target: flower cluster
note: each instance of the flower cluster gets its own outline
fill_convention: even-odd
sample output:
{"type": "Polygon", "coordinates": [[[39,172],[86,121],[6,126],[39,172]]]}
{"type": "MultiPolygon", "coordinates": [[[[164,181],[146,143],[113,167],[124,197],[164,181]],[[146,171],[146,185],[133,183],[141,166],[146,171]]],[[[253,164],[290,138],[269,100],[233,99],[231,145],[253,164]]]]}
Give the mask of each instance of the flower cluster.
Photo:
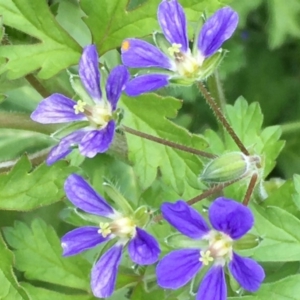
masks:
{"type": "MultiPolygon", "coordinates": [[[[79,64],[79,76],[85,91],[80,94],[81,98],[77,101],[60,94],[54,94],[41,101],[31,116],[33,120],[42,123],[64,123],[73,122],[70,130],[50,152],[46,162],[50,165],[69,154],[74,147],[78,147],[81,154],[91,158],[108,150],[113,140],[117,124],[117,104],[124,89],[128,95],[134,96],[163,87],[171,83],[190,84],[208,77],[223,58],[222,44],[231,37],[237,26],[238,14],[229,7],[221,8],[205,22],[200,31],[195,34],[193,50],[189,48],[186,18],[182,7],[177,0],[163,0],[158,8],[158,20],[163,33],[155,33],[155,40],[157,47],[144,41],[133,38],[125,39],[121,48],[123,64],[112,69],[106,82],[105,91],[101,91],[97,49],[93,44],[84,48],[79,64]],[[131,79],[127,68],[148,68],[148,72],[131,79]]],[[[172,251],[159,261],[156,272],[158,285],[163,288],[178,289],[193,279],[202,267],[206,266],[208,270],[201,283],[195,299],[200,300],[226,300],[227,292],[224,267],[227,267],[234,278],[245,290],[252,292],[257,290],[264,278],[264,272],[261,266],[252,259],[242,257],[234,251],[235,243],[253,227],[254,219],[250,209],[230,199],[217,198],[209,208],[209,218],[212,229],[198,212],[181,200],[174,203],[163,203],[161,209],[163,217],[167,221],[181,233],[189,238],[202,241],[201,247],[194,247],[172,251]]],[[[80,176],[73,173],[65,182],[65,191],[68,198],[76,208],[94,216],[99,222],[94,226],[84,226],[73,230],[64,235],[61,240],[64,256],[74,255],[109,241],[111,246],[94,265],[91,272],[91,288],[94,296],[104,298],[111,296],[115,287],[118,268],[121,262],[122,252],[127,249],[130,259],[135,263],[141,265],[151,265],[159,260],[160,247],[156,239],[145,230],[147,223],[139,217],[139,210],[122,212],[117,211],[80,176]]],[[[240,153],[234,152],[215,159],[205,170],[202,176],[207,182],[230,181],[232,171],[237,178],[247,176],[259,159],[254,156],[249,158],[240,153]],[[228,156],[237,159],[229,170],[222,167],[227,164],[228,156]]]]}
{"type": "Polygon", "coordinates": [[[126,39],[122,45],[122,60],[125,65],[132,68],[160,68],[160,71],[155,70],[151,73],[138,76],[132,80],[127,84],[126,91],[130,96],[136,96],[168,85],[170,81],[177,83],[191,84],[198,80],[202,80],[209,76],[220,62],[222,58],[222,52],[216,53],[225,41],[230,38],[237,26],[238,22],[238,17],[237,13],[228,7],[223,8],[219,10],[205,22],[200,32],[195,34],[194,45],[192,52],[189,46],[189,42],[187,32],[187,21],[182,7],[177,0],[163,0],[159,6],[158,11],[158,20],[164,36],[157,36],[156,40],[158,48],[144,41],[132,38],[126,39]]]}
{"type": "Polygon", "coordinates": [[[80,153],[84,156],[92,158],[98,153],[102,153],[107,151],[113,139],[116,125],[114,113],[116,110],[118,101],[125,86],[129,78],[128,70],[123,66],[117,66],[111,72],[107,80],[106,87],[106,97],[103,97],[100,85],[100,73],[98,67],[98,54],[95,46],[91,45],[84,48],[79,64],[79,75],[84,86],[87,92],[85,99],[81,99],[77,102],[60,94],[54,94],[40,102],[38,106],[31,116],[34,121],[45,124],[81,121],[84,127],[74,131],[61,139],[58,145],[53,148],[49,154],[47,160],[48,166],[72,152],[72,147],[78,145],[80,153]]]}
{"type": "Polygon", "coordinates": [[[134,263],[141,265],[147,265],[155,263],[158,259],[160,253],[160,249],[156,240],[144,230],[138,226],[138,221],[132,216],[127,216],[117,211],[108,204],[104,198],[97,194],[87,182],[78,175],[74,174],[69,176],[65,183],[65,191],[68,198],[75,206],[85,212],[104,217],[108,220],[104,222],[99,221],[99,226],[87,226],[78,228],[69,232],[63,236],[61,241],[63,250],[63,255],[66,256],[74,255],[108,241],[114,239],[118,240],[99,260],[92,268],[91,277],[91,287],[94,295],[101,298],[108,297],[113,293],[115,285],[117,272],[121,259],[123,249],[128,243],[128,252],[131,259],[134,263]]]}
{"type": "Polygon", "coordinates": [[[212,204],[209,209],[209,219],[212,226],[212,230],[208,225],[205,220],[199,213],[184,202],[180,200],[175,203],[164,203],[161,208],[164,218],[181,233],[192,239],[200,240],[201,239],[207,242],[206,247],[199,249],[191,248],[176,250],[170,253],[161,260],[157,267],[157,277],[158,283],[162,288],[176,289],[180,288],[192,279],[203,266],[213,265],[203,278],[196,296],[196,300],[210,300],[215,299],[226,300],[227,294],[224,267],[228,263],[228,269],[238,283],[245,289],[251,292],[256,291],[259,287],[265,276],[263,269],[258,263],[251,259],[242,257],[233,251],[235,241],[239,239],[249,231],[253,225],[254,221],[253,216],[250,209],[232,200],[224,198],[218,198],[212,204]]]}

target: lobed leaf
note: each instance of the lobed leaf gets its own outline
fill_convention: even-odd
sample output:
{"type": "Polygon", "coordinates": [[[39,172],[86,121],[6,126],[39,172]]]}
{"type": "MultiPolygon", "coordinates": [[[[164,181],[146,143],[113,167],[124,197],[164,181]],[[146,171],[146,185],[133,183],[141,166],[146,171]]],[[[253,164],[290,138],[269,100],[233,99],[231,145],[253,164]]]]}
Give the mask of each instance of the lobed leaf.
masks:
{"type": "Polygon", "coordinates": [[[7,72],[8,79],[16,79],[36,70],[40,69],[38,76],[42,79],[47,79],[53,76],[62,70],[78,62],[81,52],[81,48],[77,43],[57,22],[51,12],[45,0],[38,0],[26,1],[25,5],[23,0],[0,0],[0,10],[3,17],[3,24],[12,27],[29,35],[39,40],[39,43],[27,45],[8,45],[0,47],[0,59],[5,58],[8,62],[0,67],[0,74],[7,72]]]}
{"type": "Polygon", "coordinates": [[[0,299],[11,300],[28,300],[30,299],[27,294],[17,281],[15,276],[13,272],[14,262],[14,256],[12,252],[8,249],[3,240],[2,236],[0,236],[0,258],[1,256],[0,265],[0,279],[1,283],[0,288],[0,299]]]}
{"type": "Polygon", "coordinates": [[[77,168],[69,166],[66,162],[62,161],[57,163],[50,167],[43,163],[34,170],[32,170],[32,165],[26,156],[23,156],[9,173],[5,174],[0,174],[0,209],[7,210],[28,211],[34,209],[60,201],[64,196],[63,184],[66,177],[77,170],[77,168]]]}
{"type": "MultiPolygon", "coordinates": [[[[134,164],[134,169],[139,180],[144,189],[149,187],[156,177],[159,168],[162,180],[165,184],[174,188],[177,193],[183,194],[186,188],[190,186],[200,189],[200,184],[198,177],[202,169],[202,163],[196,155],[174,149],[130,134],[126,134],[128,144],[129,158],[134,164]]],[[[204,138],[198,135],[191,134],[186,130],[167,119],[170,118],[175,118],[177,111],[181,106],[181,102],[175,98],[169,97],[163,98],[154,94],[148,94],[135,98],[123,97],[121,105],[125,110],[124,124],[139,131],[156,136],[184,145],[200,150],[206,148],[207,144],[204,138]]]]}
{"type": "Polygon", "coordinates": [[[14,250],[16,261],[16,268],[20,271],[24,272],[25,277],[30,280],[35,280],[47,282],[64,286],[89,291],[89,279],[90,266],[85,260],[78,256],[68,258],[62,257],[62,250],[59,239],[54,229],[50,227],[43,221],[39,219],[35,219],[32,223],[30,228],[24,223],[17,221],[14,227],[9,227],[4,229],[4,236],[8,243],[14,250]]]}

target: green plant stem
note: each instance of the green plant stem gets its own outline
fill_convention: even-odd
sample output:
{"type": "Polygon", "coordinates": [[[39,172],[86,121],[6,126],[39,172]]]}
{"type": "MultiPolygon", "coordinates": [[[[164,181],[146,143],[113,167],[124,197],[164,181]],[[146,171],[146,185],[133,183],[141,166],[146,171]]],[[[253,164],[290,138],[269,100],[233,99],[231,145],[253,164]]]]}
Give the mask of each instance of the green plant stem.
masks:
{"type": "Polygon", "coordinates": [[[25,78],[30,84],[42,97],[46,98],[50,96],[51,95],[47,90],[33,74],[29,74],[25,76],[25,78]]]}
{"type": "MultiPolygon", "coordinates": [[[[32,154],[28,155],[28,159],[31,161],[32,165],[32,166],[36,166],[42,163],[46,158],[48,154],[52,147],[50,147],[45,149],[44,149],[32,154]]],[[[7,172],[14,167],[18,160],[19,159],[17,159],[9,161],[1,162],[0,163],[0,173],[7,172]]]]}
{"type": "Polygon", "coordinates": [[[48,125],[40,124],[31,120],[29,115],[22,113],[16,112],[12,112],[0,111],[0,128],[23,130],[24,130],[36,132],[44,134],[49,135],[56,131],[59,127],[58,125],[51,125],[53,124],[48,125]]]}
{"type": "Polygon", "coordinates": [[[224,93],[222,84],[220,79],[219,72],[216,70],[213,75],[208,78],[208,84],[209,90],[216,103],[217,103],[223,113],[225,111],[226,103],[225,95],[224,93]]]}
{"type": "MultiPolygon", "coordinates": [[[[239,179],[222,184],[215,186],[201,194],[185,202],[190,206],[220,191],[238,181],[242,179],[243,178],[239,178],[239,179]]],[[[153,219],[154,222],[158,222],[162,220],[163,218],[162,214],[158,215],[153,219]]]]}
{"type": "Polygon", "coordinates": [[[232,138],[236,144],[243,153],[248,156],[250,155],[248,151],[233,129],[220,109],[204,85],[200,82],[198,82],[198,87],[200,91],[204,97],[207,103],[214,113],[218,120],[232,138]]]}
{"type": "Polygon", "coordinates": [[[248,206],[252,194],[258,178],[258,174],[256,173],[254,173],[251,178],[250,181],[250,182],[247,189],[246,194],[242,203],[244,204],[242,205],[248,206]]]}
{"type": "Polygon", "coordinates": [[[141,132],[123,125],[122,128],[124,131],[133,135],[138,136],[163,145],[169,147],[193,154],[212,159],[217,157],[216,155],[206,152],[192,148],[179,144],[154,136],[141,132]]]}
{"type": "Polygon", "coordinates": [[[281,125],[282,133],[282,135],[297,134],[299,134],[300,130],[300,122],[292,122],[294,123],[289,123],[281,125]]]}

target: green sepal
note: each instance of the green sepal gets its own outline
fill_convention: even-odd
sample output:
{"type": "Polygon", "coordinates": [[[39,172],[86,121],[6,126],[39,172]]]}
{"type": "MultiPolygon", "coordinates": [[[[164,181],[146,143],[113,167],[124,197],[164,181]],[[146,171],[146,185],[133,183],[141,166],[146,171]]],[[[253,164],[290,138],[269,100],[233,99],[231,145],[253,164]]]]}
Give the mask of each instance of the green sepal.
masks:
{"type": "Polygon", "coordinates": [[[134,212],[130,204],[129,203],[117,189],[111,184],[107,182],[104,182],[103,184],[104,188],[104,192],[108,195],[111,200],[115,202],[116,206],[117,205],[124,216],[130,216],[134,215],[134,212]]]}
{"type": "Polygon", "coordinates": [[[195,82],[195,78],[181,77],[174,77],[169,80],[170,83],[184,86],[190,86],[194,84],[195,82]]]}
{"type": "Polygon", "coordinates": [[[90,105],[94,105],[94,103],[93,101],[83,86],[81,80],[79,76],[71,73],[68,70],[68,73],[70,77],[70,80],[69,78],[72,87],[76,94],[78,95],[79,99],[85,102],[90,105]]]}
{"type": "Polygon", "coordinates": [[[234,241],[233,245],[233,249],[237,251],[238,250],[245,250],[254,248],[258,246],[263,239],[259,236],[252,234],[249,233],[249,234],[244,235],[241,239],[234,241]]]}
{"type": "Polygon", "coordinates": [[[107,218],[96,215],[89,214],[82,212],[80,212],[77,208],[73,207],[67,207],[63,209],[62,209],[59,214],[60,219],[69,224],[73,225],[77,227],[89,225],[93,226],[98,225],[102,222],[104,223],[110,221],[107,218]]]}
{"type": "Polygon", "coordinates": [[[197,75],[197,80],[200,81],[205,79],[211,75],[217,68],[224,58],[226,54],[227,51],[223,50],[220,50],[208,58],[206,58],[201,66],[197,75]]]}
{"type": "Polygon", "coordinates": [[[169,57],[171,57],[168,49],[172,46],[171,45],[167,40],[163,34],[159,32],[154,32],[153,35],[153,39],[157,47],[164,53],[169,57]]]}
{"type": "Polygon", "coordinates": [[[196,56],[199,50],[198,49],[198,44],[199,34],[201,30],[201,28],[202,28],[205,21],[203,14],[199,19],[198,21],[194,32],[195,32],[194,36],[192,52],[194,57],[195,56],[196,56]]]}
{"type": "Polygon", "coordinates": [[[73,122],[59,129],[50,136],[54,138],[60,139],[64,137],[73,132],[85,127],[89,126],[89,122],[87,121],[79,121],[77,122],[73,122]]]}
{"type": "Polygon", "coordinates": [[[136,226],[137,225],[140,227],[144,227],[149,223],[150,219],[150,211],[148,207],[146,206],[140,206],[134,213],[134,218],[136,222],[136,226]]]}
{"type": "Polygon", "coordinates": [[[235,295],[240,296],[241,296],[241,295],[243,291],[243,290],[240,285],[235,279],[232,275],[231,272],[228,271],[227,273],[229,276],[229,283],[232,290],[235,294],[235,295]]]}
{"type": "Polygon", "coordinates": [[[193,279],[190,286],[190,294],[195,295],[196,295],[199,289],[200,284],[202,281],[204,277],[208,271],[210,269],[211,265],[205,266],[207,265],[202,265],[201,269],[198,271],[196,275],[193,279]]]}
{"type": "Polygon", "coordinates": [[[199,252],[200,254],[200,249],[204,248],[208,246],[208,242],[205,240],[198,240],[192,239],[179,233],[175,233],[175,234],[170,235],[167,237],[165,239],[166,244],[172,248],[176,249],[183,248],[199,248],[199,252]]]}
{"type": "Polygon", "coordinates": [[[1,42],[4,36],[5,32],[5,30],[3,26],[3,18],[0,14],[0,42],[1,42]]]}
{"type": "Polygon", "coordinates": [[[228,182],[244,177],[250,169],[250,162],[247,156],[240,152],[229,152],[231,153],[226,153],[216,158],[209,162],[200,176],[201,180],[202,180],[208,183],[221,183],[228,182]]]}

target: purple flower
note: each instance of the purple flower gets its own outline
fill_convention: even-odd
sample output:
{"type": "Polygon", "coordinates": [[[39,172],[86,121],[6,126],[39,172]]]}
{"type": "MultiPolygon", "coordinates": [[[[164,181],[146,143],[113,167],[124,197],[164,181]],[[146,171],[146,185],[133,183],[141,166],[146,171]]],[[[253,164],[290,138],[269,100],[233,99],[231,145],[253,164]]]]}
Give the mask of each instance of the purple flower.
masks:
{"type": "Polygon", "coordinates": [[[260,286],[265,276],[263,268],[258,263],[251,259],[242,257],[237,254],[233,251],[234,241],[239,239],[249,231],[253,225],[254,219],[250,209],[232,200],[221,197],[215,200],[209,208],[209,219],[213,229],[210,229],[203,217],[195,210],[180,200],[175,203],[164,203],[162,206],[162,213],[165,219],[180,232],[192,239],[200,239],[207,242],[207,246],[201,249],[192,248],[176,250],[171,252],[160,261],[157,267],[157,277],[158,283],[162,288],[177,289],[188,283],[193,278],[203,265],[212,265],[204,277],[200,285],[198,292],[196,296],[196,300],[226,300],[227,294],[224,267],[227,262],[229,270],[237,282],[246,290],[252,292],[256,291],[260,286]]]}
{"type": "Polygon", "coordinates": [[[95,45],[90,45],[84,48],[79,64],[79,75],[82,83],[87,93],[83,93],[85,98],[78,101],[77,102],[60,94],[54,94],[41,101],[36,109],[30,116],[34,121],[45,124],[52,123],[59,123],[81,121],[82,127],[69,134],[60,140],[59,144],[52,149],[49,154],[47,160],[49,166],[58,160],[63,158],[72,151],[72,146],[78,146],[81,154],[88,157],[92,158],[98,153],[102,153],[108,150],[113,139],[116,125],[114,118],[114,114],[117,104],[125,85],[129,79],[129,74],[127,69],[123,66],[117,66],[111,72],[107,80],[106,87],[106,99],[102,96],[102,92],[100,86],[100,73],[98,67],[98,54],[95,45]]]}
{"type": "Polygon", "coordinates": [[[85,212],[107,218],[107,221],[100,221],[99,226],[86,226],[75,229],[69,232],[62,237],[61,242],[64,256],[75,255],[83,251],[94,247],[102,243],[117,238],[117,242],[105,253],[101,257],[94,265],[91,272],[91,286],[93,293],[96,297],[105,298],[111,296],[114,290],[118,268],[121,260],[121,256],[125,245],[128,245],[128,250],[129,256],[134,263],[142,265],[149,265],[155,263],[158,259],[160,252],[159,245],[155,239],[143,229],[137,226],[138,221],[132,216],[125,216],[115,210],[108,204],[104,198],[97,194],[94,190],[83,178],[75,174],[71,174],[67,179],[65,183],[65,192],[70,201],[77,207],[85,212]]]}
{"type": "Polygon", "coordinates": [[[187,32],[187,21],[182,7],[177,0],[163,0],[158,8],[158,21],[165,37],[159,36],[155,39],[159,49],[144,41],[132,38],[124,40],[122,46],[122,60],[124,65],[133,68],[159,68],[163,71],[154,71],[150,74],[140,75],[129,82],[126,88],[126,93],[131,96],[135,96],[150,91],[163,87],[168,85],[169,81],[184,84],[191,84],[196,80],[204,79],[209,76],[220,62],[223,56],[217,53],[225,41],[231,37],[237,26],[238,22],[238,14],[229,7],[225,7],[220,9],[205,22],[200,32],[195,34],[193,51],[190,50],[187,32]],[[216,53],[216,59],[212,59],[216,53]]]}

